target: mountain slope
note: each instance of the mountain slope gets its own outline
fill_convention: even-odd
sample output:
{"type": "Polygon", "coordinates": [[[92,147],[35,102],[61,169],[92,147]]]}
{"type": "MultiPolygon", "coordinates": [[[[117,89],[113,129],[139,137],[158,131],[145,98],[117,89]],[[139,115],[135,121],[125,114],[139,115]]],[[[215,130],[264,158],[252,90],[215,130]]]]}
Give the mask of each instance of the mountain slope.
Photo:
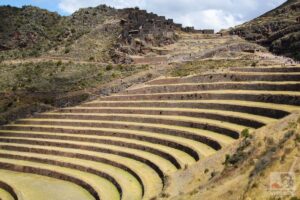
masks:
{"type": "Polygon", "coordinates": [[[169,20],[164,17],[135,8],[121,9],[116,9],[103,5],[93,8],[81,9],[70,16],[65,17],[49,11],[30,6],[25,6],[21,8],[6,6],[0,7],[0,56],[1,60],[31,57],[37,57],[41,55],[69,58],[78,60],[107,62],[112,59],[116,62],[126,62],[126,54],[132,55],[151,51],[151,46],[158,46],[173,43],[176,39],[175,30],[180,29],[182,25],[174,24],[173,20],[169,20]]]}
{"type": "Polygon", "coordinates": [[[232,34],[238,35],[248,40],[253,41],[270,48],[270,51],[277,54],[286,56],[291,57],[297,60],[300,60],[300,0],[289,0],[277,8],[268,12],[265,14],[251,21],[236,27],[229,32],[232,34]]]}

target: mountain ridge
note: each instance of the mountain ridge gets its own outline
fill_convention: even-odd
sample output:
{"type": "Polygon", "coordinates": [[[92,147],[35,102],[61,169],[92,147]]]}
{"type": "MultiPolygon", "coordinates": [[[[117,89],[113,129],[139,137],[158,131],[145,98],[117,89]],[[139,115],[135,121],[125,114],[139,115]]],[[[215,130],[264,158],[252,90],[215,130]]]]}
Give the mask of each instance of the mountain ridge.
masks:
{"type": "Polygon", "coordinates": [[[290,57],[296,60],[300,60],[300,0],[289,0],[284,3],[280,6],[250,21],[236,27],[230,30],[230,34],[237,35],[249,41],[255,42],[259,44],[269,48],[270,51],[276,54],[285,56],[290,57]]]}

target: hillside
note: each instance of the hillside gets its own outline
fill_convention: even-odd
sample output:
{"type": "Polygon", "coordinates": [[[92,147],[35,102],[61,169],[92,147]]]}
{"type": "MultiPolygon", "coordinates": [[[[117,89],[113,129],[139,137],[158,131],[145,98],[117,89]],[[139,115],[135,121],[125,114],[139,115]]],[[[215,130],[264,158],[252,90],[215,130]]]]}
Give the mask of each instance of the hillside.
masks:
{"type": "Polygon", "coordinates": [[[182,26],[174,24],[172,20],[168,20],[164,17],[135,8],[125,9],[118,10],[104,5],[92,8],[81,9],[70,16],[65,17],[49,11],[30,6],[25,6],[21,8],[6,6],[0,7],[0,56],[1,60],[32,57],[47,56],[67,58],[78,60],[107,62],[111,61],[120,62],[130,62],[130,60],[126,60],[126,55],[143,53],[145,51],[151,51],[151,46],[159,46],[165,44],[170,44],[176,40],[175,30],[182,26]]]}
{"type": "MultiPolygon", "coordinates": [[[[268,34],[259,30],[260,23],[254,31],[245,24],[234,34],[213,34],[211,30],[195,30],[191,27],[183,28],[172,20],[137,8],[116,9],[103,5],[93,8],[80,9],[68,17],[30,6],[18,8],[6,6],[0,8],[0,181],[0,200],[207,200],[300,200],[300,65],[289,58],[275,55],[268,50],[271,31],[280,36],[280,28],[287,31],[294,20],[287,20],[286,24],[276,23],[272,17],[279,11],[287,18],[286,8],[297,10],[297,1],[289,1],[280,7],[260,17],[267,26],[273,27],[268,34]]],[[[287,49],[284,55],[298,55],[295,49],[287,49]]],[[[295,13],[289,11],[293,17],[295,13]]]]}
{"type": "Polygon", "coordinates": [[[231,30],[230,31],[231,34],[235,34],[241,36],[247,40],[255,42],[264,46],[268,47],[270,51],[276,54],[287,56],[295,59],[300,60],[300,0],[288,0],[287,2],[275,9],[270,11],[263,15],[255,19],[244,24],[238,26],[231,30]]]}

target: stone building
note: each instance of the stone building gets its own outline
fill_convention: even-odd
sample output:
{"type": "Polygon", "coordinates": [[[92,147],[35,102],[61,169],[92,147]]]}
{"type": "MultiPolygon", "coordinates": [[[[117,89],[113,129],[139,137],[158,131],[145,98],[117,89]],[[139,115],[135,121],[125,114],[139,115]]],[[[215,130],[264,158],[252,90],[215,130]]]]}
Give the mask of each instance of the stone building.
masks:
{"type": "MultiPolygon", "coordinates": [[[[136,51],[137,41],[142,41],[137,45],[144,45],[149,44],[155,46],[159,46],[164,44],[168,44],[174,42],[176,38],[175,35],[175,30],[181,29],[183,27],[179,24],[175,25],[172,19],[167,19],[163,16],[159,16],[153,13],[148,13],[144,10],[140,10],[136,8],[134,9],[129,8],[123,10],[123,17],[119,24],[123,27],[122,30],[123,30],[119,38],[123,45],[134,47],[130,52],[137,53],[136,51]]],[[[142,50],[139,47],[138,51],[142,50]]]]}

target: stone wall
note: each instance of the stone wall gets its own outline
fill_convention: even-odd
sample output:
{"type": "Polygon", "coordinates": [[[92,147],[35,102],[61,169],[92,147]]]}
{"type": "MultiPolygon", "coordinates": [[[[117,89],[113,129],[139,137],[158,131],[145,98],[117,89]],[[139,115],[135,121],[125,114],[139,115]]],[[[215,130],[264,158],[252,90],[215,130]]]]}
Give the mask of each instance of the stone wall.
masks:
{"type": "Polygon", "coordinates": [[[157,47],[172,44],[178,39],[176,31],[181,31],[197,33],[209,34],[213,34],[215,30],[195,30],[194,27],[189,27],[183,28],[182,24],[174,23],[173,19],[168,19],[163,16],[159,16],[153,13],[149,13],[145,10],[141,10],[138,8],[128,8],[120,10],[120,26],[123,28],[120,34],[114,51],[111,55],[114,62],[119,63],[131,63],[133,59],[126,59],[133,55],[144,55],[148,53],[153,51],[151,47],[157,47]]]}
{"type": "Polygon", "coordinates": [[[122,32],[119,38],[119,49],[120,51],[131,55],[147,53],[147,49],[149,49],[149,46],[160,46],[170,44],[176,41],[176,36],[175,31],[181,29],[183,25],[177,24],[175,25],[172,19],[167,19],[163,16],[159,16],[153,13],[147,13],[147,11],[136,8],[122,9],[122,20],[119,22],[122,27],[122,32]]]}
{"type": "Polygon", "coordinates": [[[182,31],[190,33],[194,33],[207,34],[214,34],[214,30],[212,29],[206,29],[200,30],[196,29],[193,27],[184,27],[180,29],[182,30],[182,31]]]}

